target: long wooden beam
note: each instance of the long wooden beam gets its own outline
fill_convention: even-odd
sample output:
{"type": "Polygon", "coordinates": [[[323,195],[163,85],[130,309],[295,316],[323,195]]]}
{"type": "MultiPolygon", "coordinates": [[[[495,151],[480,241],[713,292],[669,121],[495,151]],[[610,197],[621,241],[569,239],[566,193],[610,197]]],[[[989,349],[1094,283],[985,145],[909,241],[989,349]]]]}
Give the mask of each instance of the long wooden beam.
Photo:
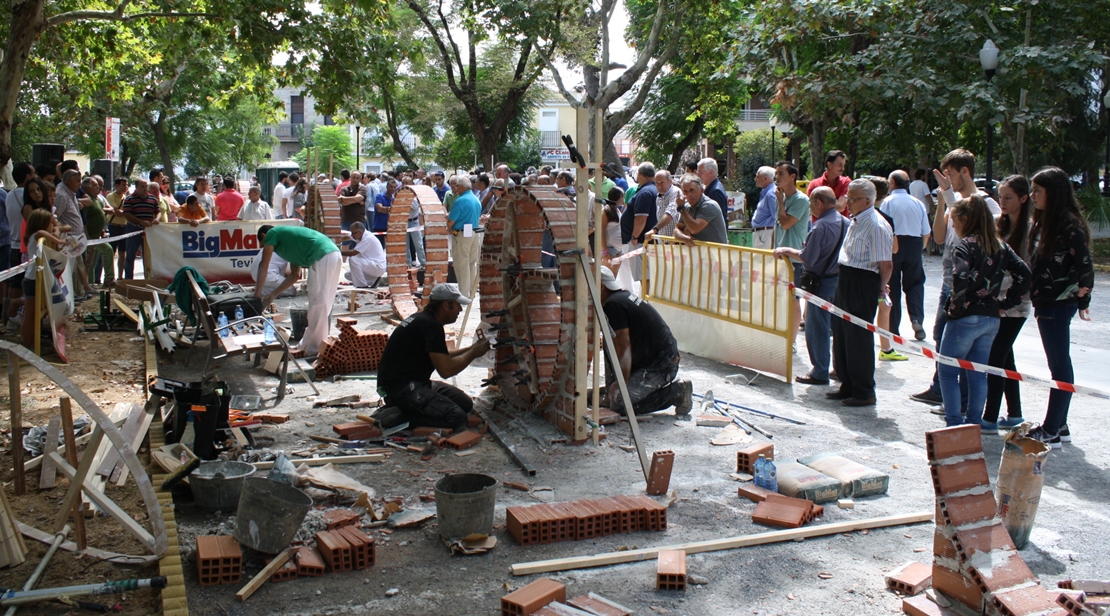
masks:
{"type": "Polygon", "coordinates": [[[933,520],[934,512],[921,512],[809,527],[761,533],[675,545],[607,553],[590,556],[537,561],[512,565],[511,572],[517,576],[556,571],[561,571],[656,559],[660,550],[682,550],[689,554],[716,551],[830,535],[858,530],[929,522],[933,520]]]}

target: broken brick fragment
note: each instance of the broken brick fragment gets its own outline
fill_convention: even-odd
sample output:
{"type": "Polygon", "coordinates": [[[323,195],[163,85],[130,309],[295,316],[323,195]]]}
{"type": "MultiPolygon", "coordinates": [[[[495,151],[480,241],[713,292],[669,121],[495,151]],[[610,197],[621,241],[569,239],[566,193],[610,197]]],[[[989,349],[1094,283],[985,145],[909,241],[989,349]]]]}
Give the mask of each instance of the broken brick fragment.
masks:
{"type": "Polygon", "coordinates": [[[447,439],[447,444],[458,450],[464,450],[474,446],[480,442],[482,437],[479,433],[470,430],[466,430],[447,439]]]}
{"type": "Polygon", "coordinates": [[[334,530],[341,527],[355,525],[360,522],[361,516],[357,513],[349,509],[340,508],[327,511],[323,516],[323,520],[326,526],[326,530],[334,530]]]}
{"type": "Polygon", "coordinates": [[[501,616],[529,616],[553,601],[566,602],[566,585],[547,578],[541,578],[501,598],[501,616]]]}
{"type": "Polygon", "coordinates": [[[932,578],[932,566],[923,563],[911,561],[897,568],[886,576],[887,587],[908,596],[915,596],[930,586],[932,578]]]}

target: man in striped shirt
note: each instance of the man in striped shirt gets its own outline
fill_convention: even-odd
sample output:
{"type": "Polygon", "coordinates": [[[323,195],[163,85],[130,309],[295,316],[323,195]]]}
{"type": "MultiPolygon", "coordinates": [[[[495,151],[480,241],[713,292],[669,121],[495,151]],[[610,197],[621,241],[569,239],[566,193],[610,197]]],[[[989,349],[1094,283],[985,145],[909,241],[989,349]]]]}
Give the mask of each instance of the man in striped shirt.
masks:
{"type": "MultiPolygon", "coordinates": [[[[892,270],[893,231],[890,226],[874,208],[876,193],[873,183],[863,179],[857,179],[848,184],[847,203],[853,217],[842,246],[839,258],[839,275],[834,301],[839,308],[868,322],[874,322],[878,304],[884,294],[889,293],[888,283],[892,270]]],[[[841,389],[826,393],[827,398],[839,400],[845,406],[875,406],[875,355],[873,334],[861,327],[840,319],[835,319],[833,325],[833,357],[836,374],[841,382],[841,389]]]]}
{"type": "MultiPolygon", "coordinates": [[[[122,211],[128,222],[124,233],[130,233],[143,230],[158,223],[158,217],[160,213],[159,200],[148,192],[148,182],[140,178],[136,180],[134,192],[124,200],[122,211]]],[[[126,255],[123,279],[134,279],[134,264],[137,254],[143,243],[143,235],[134,235],[126,239],[126,255]]]]}

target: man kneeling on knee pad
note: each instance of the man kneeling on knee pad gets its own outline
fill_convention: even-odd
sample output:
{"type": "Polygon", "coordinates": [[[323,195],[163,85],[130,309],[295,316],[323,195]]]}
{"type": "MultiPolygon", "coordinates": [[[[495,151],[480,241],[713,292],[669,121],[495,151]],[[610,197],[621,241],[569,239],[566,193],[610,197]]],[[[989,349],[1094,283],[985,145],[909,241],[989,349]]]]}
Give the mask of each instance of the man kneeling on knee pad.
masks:
{"type": "MultiPolygon", "coordinates": [[[[611,271],[606,267],[602,267],[602,287],[600,291],[604,311],[612,331],[617,363],[626,383],[632,407],[637,415],[650,413],[674,406],[676,415],[688,415],[692,407],[692,383],[688,380],[677,380],[680,358],[676,341],[666,323],[654,308],[640,298],[622,289],[611,271]]],[[[619,387],[615,381],[612,357],[608,357],[606,374],[610,409],[624,416],[626,411],[619,387]]]]}
{"type": "Polygon", "coordinates": [[[375,416],[387,428],[405,421],[412,427],[440,427],[459,432],[467,429],[467,416],[473,411],[473,401],[462,390],[442,382],[429,380],[434,370],[444,379],[460,374],[473,360],[490,351],[490,341],[482,338],[469,348],[448,352],[443,326],[456,321],[464,305],[472,301],[460,293],[457,285],[443,283],[435,287],[424,310],[404,320],[391,334],[382,356],[378,373],[378,388],[387,406],[375,416]]]}

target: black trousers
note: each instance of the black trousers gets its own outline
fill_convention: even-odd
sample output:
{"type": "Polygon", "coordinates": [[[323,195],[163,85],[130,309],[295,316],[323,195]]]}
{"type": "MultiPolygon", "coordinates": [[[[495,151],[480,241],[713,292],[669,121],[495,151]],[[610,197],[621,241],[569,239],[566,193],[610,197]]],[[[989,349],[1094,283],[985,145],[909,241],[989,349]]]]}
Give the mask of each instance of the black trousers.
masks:
{"type": "Polygon", "coordinates": [[[467,417],[473,410],[473,401],[464,391],[445,383],[436,381],[413,382],[386,397],[386,403],[401,409],[412,428],[423,427],[449,428],[457,432],[467,429],[467,417]]]}
{"type": "MultiPolygon", "coordinates": [[[[833,355],[835,371],[841,382],[841,391],[860,399],[870,399],[875,397],[875,349],[873,334],[867,330],[837,317],[833,322],[833,355]]],[[[833,303],[843,310],[872,324],[877,313],[878,299],[881,291],[879,274],[871,271],[841,265],[833,303]]]]}
{"type": "MultiPolygon", "coordinates": [[[[1005,396],[1007,407],[1007,416],[1011,418],[1022,418],[1019,381],[987,374],[987,398],[982,421],[996,423],[999,416],[1003,395],[1005,396]]],[[[1010,370],[1016,370],[1013,345],[1019,333],[1026,321],[1026,317],[1001,317],[1000,325],[989,354],[988,365],[1010,370]]]]}
{"type": "Polygon", "coordinates": [[[906,305],[912,322],[924,323],[924,287],[926,278],[923,266],[923,240],[921,236],[910,236],[898,235],[899,251],[892,256],[893,268],[889,283],[892,306],[890,316],[890,332],[898,334],[902,316],[901,296],[904,289],[906,300],[906,305]]]}
{"type": "MultiPolygon", "coordinates": [[[[628,390],[632,407],[636,416],[663,410],[675,405],[682,388],[676,380],[679,368],[680,357],[676,354],[664,353],[655,359],[649,366],[632,369],[626,386],[628,390]]],[[[623,416],[627,414],[624,403],[615,379],[607,381],[611,410],[623,416]]],[[[614,374],[610,367],[607,371],[607,376],[614,374]]]]}

